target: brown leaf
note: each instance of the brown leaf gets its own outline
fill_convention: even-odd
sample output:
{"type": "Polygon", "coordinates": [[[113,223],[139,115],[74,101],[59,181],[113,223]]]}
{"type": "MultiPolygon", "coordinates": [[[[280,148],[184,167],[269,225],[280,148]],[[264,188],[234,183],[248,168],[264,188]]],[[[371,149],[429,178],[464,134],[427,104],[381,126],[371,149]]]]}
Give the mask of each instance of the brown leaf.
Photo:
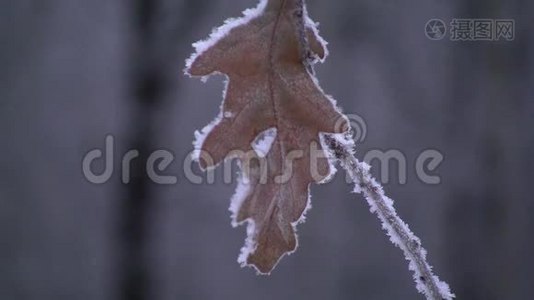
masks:
{"type": "MultiPolygon", "coordinates": [[[[198,51],[188,62],[187,73],[193,76],[206,76],[216,72],[226,74],[229,79],[221,114],[215,125],[207,128],[201,138],[201,151],[212,159],[200,160],[202,168],[212,168],[230,154],[238,157],[243,172],[240,186],[233,202],[235,224],[249,221],[249,238],[240,257],[240,263],[254,266],[261,273],[269,273],[284,254],[293,252],[297,246],[295,226],[302,218],[308,204],[310,183],[323,181],[331,171],[327,160],[323,157],[316,162],[311,161],[313,150],[310,146],[315,145],[322,154],[320,133],[338,133],[348,130],[346,118],[339,112],[332,100],[323,93],[313,76],[308,73],[300,58],[295,15],[297,0],[264,0],[257,9],[245,12],[245,17],[223,26],[210,40],[196,45],[198,51]],[[260,157],[254,150],[253,143],[260,133],[272,128],[276,129],[276,136],[265,158],[260,157]],[[281,174],[292,174],[285,179],[281,174]],[[314,168],[319,175],[313,175],[314,168]]],[[[322,60],[326,54],[325,46],[311,22],[306,22],[306,31],[311,51],[322,60]]]]}

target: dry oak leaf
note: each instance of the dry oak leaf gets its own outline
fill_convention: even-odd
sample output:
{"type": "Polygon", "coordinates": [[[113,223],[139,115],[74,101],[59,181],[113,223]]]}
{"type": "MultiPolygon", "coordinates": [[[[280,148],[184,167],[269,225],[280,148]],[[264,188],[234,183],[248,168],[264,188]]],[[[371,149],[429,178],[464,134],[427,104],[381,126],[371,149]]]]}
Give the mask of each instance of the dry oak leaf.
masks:
{"type": "Polygon", "coordinates": [[[298,0],[270,0],[261,2],[257,8],[245,11],[243,18],[231,20],[214,32],[209,40],[196,43],[197,52],[187,62],[186,73],[192,76],[205,76],[215,73],[225,74],[229,79],[219,118],[197,135],[197,146],[208,159],[199,159],[202,168],[213,168],[227,157],[237,157],[242,170],[241,181],[232,200],[233,224],[238,225],[248,220],[248,237],[238,260],[241,264],[254,266],[260,274],[269,274],[283,255],[295,251],[297,244],[295,227],[303,218],[304,213],[309,204],[309,186],[311,182],[321,183],[333,172],[323,153],[320,133],[341,133],[349,129],[347,119],[336,107],[334,101],[323,93],[316,80],[306,69],[301,59],[297,26],[297,18],[304,18],[310,50],[318,58],[323,60],[326,54],[325,42],[320,38],[313,22],[305,15],[297,13],[298,0]],[[255,151],[253,146],[260,135],[272,138],[264,158],[255,151]],[[314,161],[313,144],[323,156],[314,161]]]}

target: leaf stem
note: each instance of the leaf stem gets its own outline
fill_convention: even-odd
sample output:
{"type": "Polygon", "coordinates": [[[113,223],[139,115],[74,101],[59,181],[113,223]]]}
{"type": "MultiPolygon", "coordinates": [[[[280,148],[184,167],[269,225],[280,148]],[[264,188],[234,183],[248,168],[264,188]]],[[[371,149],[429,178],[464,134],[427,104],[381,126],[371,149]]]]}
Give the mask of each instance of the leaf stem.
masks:
{"type": "Polygon", "coordinates": [[[436,300],[446,299],[449,300],[455,297],[451,292],[447,283],[440,281],[439,278],[432,273],[432,267],[426,262],[426,250],[422,248],[420,239],[410,230],[408,226],[397,214],[393,205],[393,201],[384,194],[382,186],[370,175],[369,171],[370,167],[366,163],[358,161],[350,148],[333,137],[326,135],[325,141],[332,153],[349,175],[355,185],[355,192],[363,193],[372,211],[378,216],[382,223],[382,226],[389,236],[392,243],[403,250],[406,258],[409,262],[409,267],[414,273],[414,278],[418,291],[424,294],[427,299],[436,300]]]}

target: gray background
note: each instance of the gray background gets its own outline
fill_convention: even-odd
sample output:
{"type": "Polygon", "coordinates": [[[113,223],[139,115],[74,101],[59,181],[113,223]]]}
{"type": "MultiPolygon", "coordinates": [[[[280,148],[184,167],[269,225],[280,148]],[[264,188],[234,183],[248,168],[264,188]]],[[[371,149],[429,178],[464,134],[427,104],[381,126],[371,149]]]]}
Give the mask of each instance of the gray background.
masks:
{"type": "MultiPolygon", "coordinates": [[[[220,76],[205,83],[182,76],[183,61],[192,53],[191,43],[207,36],[211,29],[256,3],[252,0],[135,0],[84,1],[80,0],[3,0],[0,10],[0,299],[423,299],[416,292],[403,255],[389,243],[361,195],[352,195],[340,172],[332,183],[312,187],[313,205],[305,224],[299,226],[300,246],[296,254],[284,258],[271,277],[257,277],[251,269],[241,269],[235,261],[245,236],[245,228],[232,229],[227,209],[234,184],[195,185],[188,182],[182,172],[182,162],[192,147],[193,132],[210,122],[218,112],[223,84],[220,76]],[[177,158],[166,172],[178,176],[177,185],[161,186],[149,183],[139,162],[133,172],[138,175],[129,186],[120,184],[120,158],[131,147],[145,155],[162,148],[171,150],[177,158]],[[107,133],[116,136],[115,173],[105,185],[93,185],[85,180],[80,167],[83,155],[93,148],[103,148],[107,133]]],[[[323,88],[335,97],[347,113],[357,113],[367,121],[368,138],[357,146],[360,159],[370,149],[400,149],[408,159],[407,185],[397,184],[395,171],[385,188],[402,216],[423,241],[436,272],[449,283],[459,299],[531,299],[534,292],[533,200],[531,194],[534,165],[534,90],[534,32],[533,1],[432,1],[308,0],[309,11],[330,44],[331,57],[316,69],[323,88]],[[434,17],[448,22],[453,18],[515,18],[517,35],[513,42],[473,42],[431,41],[424,36],[424,24],[434,17]],[[446,157],[436,172],[441,178],[440,185],[426,185],[417,179],[413,163],[422,150],[437,149],[446,157]]]]}

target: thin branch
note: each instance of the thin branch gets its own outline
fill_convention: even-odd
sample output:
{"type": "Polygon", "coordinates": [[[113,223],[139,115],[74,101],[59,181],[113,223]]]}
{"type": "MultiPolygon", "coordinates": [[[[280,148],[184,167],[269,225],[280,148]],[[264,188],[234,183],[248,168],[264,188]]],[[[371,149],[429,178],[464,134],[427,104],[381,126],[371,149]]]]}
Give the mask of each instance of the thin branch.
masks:
{"type": "MultiPolygon", "coordinates": [[[[440,281],[438,277],[433,274],[431,266],[426,261],[426,250],[422,247],[420,239],[409,229],[407,225],[397,214],[393,205],[393,201],[384,194],[382,186],[370,175],[368,165],[357,160],[353,153],[352,142],[342,143],[334,137],[326,135],[325,140],[331,152],[350,176],[355,185],[355,192],[363,193],[372,211],[377,214],[382,223],[382,226],[389,236],[392,243],[402,249],[409,264],[409,268],[413,271],[417,289],[429,299],[434,300],[451,299],[455,297],[451,292],[447,283],[440,281]]],[[[307,12],[304,0],[297,0],[297,7],[295,11],[296,25],[302,62],[310,74],[314,75],[312,58],[306,33],[306,24],[307,12]]]]}
{"type": "Polygon", "coordinates": [[[331,136],[325,136],[325,141],[335,157],[341,164],[355,184],[355,192],[363,193],[371,208],[371,212],[376,213],[382,223],[382,226],[389,236],[392,243],[402,249],[406,258],[410,262],[409,267],[414,273],[414,277],[418,291],[424,294],[427,299],[437,300],[446,299],[451,299],[455,297],[451,292],[448,285],[432,273],[432,267],[426,262],[426,250],[422,247],[420,239],[409,229],[407,225],[397,214],[393,206],[393,201],[384,194],[382,186],[370,175],[368,165],[357,160],[349,147],[331,136]]]}

